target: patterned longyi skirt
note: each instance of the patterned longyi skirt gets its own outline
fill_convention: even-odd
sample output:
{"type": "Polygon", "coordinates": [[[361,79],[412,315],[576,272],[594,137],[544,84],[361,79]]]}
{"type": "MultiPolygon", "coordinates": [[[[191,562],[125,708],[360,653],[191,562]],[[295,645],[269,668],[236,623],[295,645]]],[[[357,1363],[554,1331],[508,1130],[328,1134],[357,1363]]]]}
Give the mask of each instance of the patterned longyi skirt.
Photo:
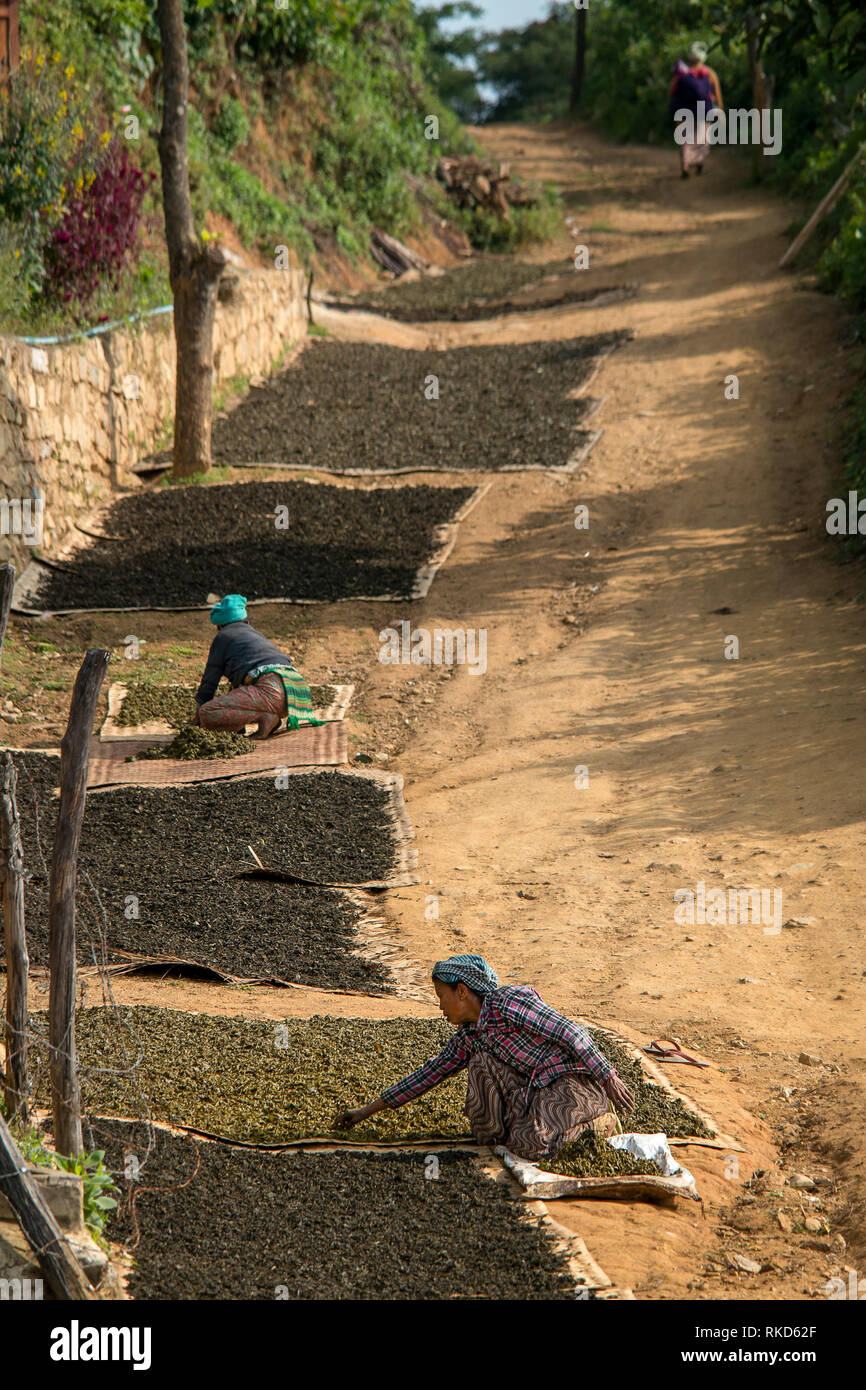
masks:
{"type": "Polygon", "coordinates": [[[477,1052],[469,1060],[466,1103],[463,1109],[478,1143],[504,1146],[517,1156],[533,1162],[544,1157],[552,1157],[566,1144],[574,1141],[591,1126],[593,1120],[606,1113],[610,1103],[597,1081],[582,1073],[569,1073],[542,1087],[529,1087],[525,1078],[499,1059],[486,1052],[477,1052]]]}

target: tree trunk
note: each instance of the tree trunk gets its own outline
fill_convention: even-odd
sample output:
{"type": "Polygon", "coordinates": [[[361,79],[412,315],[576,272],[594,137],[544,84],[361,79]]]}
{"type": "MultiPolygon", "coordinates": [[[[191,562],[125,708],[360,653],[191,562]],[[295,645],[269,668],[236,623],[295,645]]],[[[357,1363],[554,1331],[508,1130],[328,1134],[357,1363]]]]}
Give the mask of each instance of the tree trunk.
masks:
{"type": "Polygon", "coordinates": [[[0,567],[0,661],[2,661],[2,651],[13,594],[15,579],[15,570],[13,564],[5,564],[0,567]]]}
{"type": "Polygon", "coordinates": [[[6,1114],[12,1120],[26,1121],[28,1112],[28,1013],[27,1006],[29,966],[25,929],[24,900],[24,866],[16,797],[17,774],[10,754],[6,751],[0,771],[0,867],[5,945],[6,981],[5,1070],[3,1092],[6,1114]]]}
{"type": "Polygon", "coordinates": [[[4,1120],[0,1115],[0,1189],[9,1203],[52,1292],[58,1300],[71,1301],[94,1300],[96,1295],[71,1251],[56,1221],[31,1178],[18,1148],[4,1120]]]}
{"type": "Polygon", "coordinates": [[[82,1151],[80,1095],[75,1040],[76,964],[75,927],[75,897],[77,861],[85,805],[88,764],[95,711],[110,652],[91,648],[86,654],[75,682],[66,732],[61,743],[60,799],[50,875],[49,902],[49,960],[50,974],[49,1011],[50,1077],[56,1151],[69,1157],[82,1151]]]}
{"type": "Polygon", "coordinates": [[[575,113],[579,106],[585,69],[586,45],[586,28],[587,10],[584,4],[576,9],[575,48],[575,56],[572,77],[570,108],[571,113],[575,113]]]}
{"type": "Polygon", "coordinates": [[[195,230],[190,194],[187,147],[189,77],[182,0],[158,0],[157,11],[162,51],[163,115],[158,144],[171,287],[173,292],[176,353],[176,381],[173,474],[179,478],[209,471],[211,464],[211,438],[213,363],[213,335],[219,280],[227,260],[221,248],[201,241],[195,230]]]}
{"type": "MultiPolygon", "coordinates": [[[[756,11],[749,11],[746,21],[747,51],[749,75],[753,106],[759,113],[770,108],[775,78],[769,77],[763,71],[759,50],[759,21],[756,11]]],[[[759,178],[772,167],[772,156],[765,154],[760,140],[753,148],[753,170],[755,177],[759,178]]]]}

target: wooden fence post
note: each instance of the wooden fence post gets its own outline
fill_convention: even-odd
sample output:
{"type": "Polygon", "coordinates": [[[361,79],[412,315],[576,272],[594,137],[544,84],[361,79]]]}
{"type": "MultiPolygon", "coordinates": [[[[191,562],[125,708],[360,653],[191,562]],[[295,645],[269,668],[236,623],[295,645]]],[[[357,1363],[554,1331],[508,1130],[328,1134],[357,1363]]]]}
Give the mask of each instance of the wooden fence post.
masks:
{"type": "Polygon", "coordinates": [[[67,727],[61,743],[61,777],[60,800],[50,874],[49,907],[49,1031],[51,1092],[55,1147],[59,1153],[70,1156],[82,1153],[81,1107],[75,1040],[76,971],[75,917],[75,896],[78,852],[85,805],[87,775],[94,716],[110,653],[99,649],[89,649],[76,677],[67,727]]]}
{"type": "Polygon", "coordinates": [[[21,1155],[4,1119],[0,1115],[0,1189],[12,1208],[51,1290],[58,1300],[91,1300],[97,1297],[69,1248],[57,1223],[31,1178],[21,1155]]]}
{"type": "Polygon", "coordinates": [[[5,1109],[10,1119],[26,1120],[28,1111],[28,997],[29,963],[25,930],[24,897],[24,866],[16,797],[17,773],[10,753],[5,752],[0,769],[0,868],[5,946],[6,978],[5,1070],[3,1089],[5,1109]]]}
{"type": "Polygon", "coordinates": [[[2,662],[2,651],[13,594],[15,579],[15,570],[13,565],[8,563],[0,566],[0,662],[2,662]]]}

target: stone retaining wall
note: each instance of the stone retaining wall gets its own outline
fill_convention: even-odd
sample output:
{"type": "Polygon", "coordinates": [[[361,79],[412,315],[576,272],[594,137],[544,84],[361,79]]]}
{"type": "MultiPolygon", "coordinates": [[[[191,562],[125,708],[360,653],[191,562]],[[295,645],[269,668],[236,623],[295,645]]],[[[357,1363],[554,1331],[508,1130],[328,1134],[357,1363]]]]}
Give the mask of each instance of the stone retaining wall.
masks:
{"type": "MultiPolygon", "coordinates": [[[[21,572],[34,545],[49,553],[61,546],[78,519],[119,490],[141,485],[130,467],[169,440],[175,388],[175,351],[171,312],[131,326],[68,343],[38,347],[13,338],[0,338],[0,561],[12,560],[21,572]]],[[[307,328],[303,271],[295,267],[280,271],[227,271],[221,284],[215,331],[215,374],[217,385],[239,376],[267,374],[282,352],[302,338],[307,328]]]]}

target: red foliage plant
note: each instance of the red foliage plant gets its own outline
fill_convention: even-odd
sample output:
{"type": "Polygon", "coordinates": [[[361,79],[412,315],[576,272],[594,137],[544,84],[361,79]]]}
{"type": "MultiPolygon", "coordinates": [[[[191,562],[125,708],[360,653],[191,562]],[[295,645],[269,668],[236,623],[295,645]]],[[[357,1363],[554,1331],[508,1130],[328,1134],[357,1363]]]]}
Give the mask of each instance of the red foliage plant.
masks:
{"type": "Polygon", "coordinates": [[[133,261],[144,193],[153,175],[147,176],[130,162],[126,143],[115,136],[104,149],[94,177],[75,188],[67,198],[63,217],[53,231],[45,253],[45,276],[41,290],[46,299],[62,302],[84,313],[103,284],[115,290],[124,266],[133,261]]]}

